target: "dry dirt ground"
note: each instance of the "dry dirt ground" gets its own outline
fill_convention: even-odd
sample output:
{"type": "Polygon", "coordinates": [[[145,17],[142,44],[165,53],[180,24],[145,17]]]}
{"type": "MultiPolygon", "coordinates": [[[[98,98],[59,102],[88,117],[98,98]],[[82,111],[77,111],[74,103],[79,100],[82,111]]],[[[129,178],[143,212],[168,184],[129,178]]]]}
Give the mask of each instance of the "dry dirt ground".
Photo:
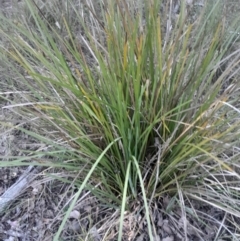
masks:
{"type": "MultiPolygon", "coordinates": [[[[5,209],[5,211],[0,213],[0,241],[51,241],[59,226],[64,214],[76,191],[76,187],[72,185],[71,181],[76,177],[78,173],[66,173],[60,169],[48,169],[42,167],[32,170],[31,180],[26,187],[17,197],[14,201],[9,203],[5,209]],[[62,177],[68,177],[69,184],[56,180],[55,176],[62,177]]],[[[105,232],[109,227],[114,227],[114,220],[120,214],[113,209],[108,209],[100,204],[96,199],[86,192],[82,195],[70,216],[64,229],[61,240],[65,241],[70,240],[102,240],[105,232]]],[[[10,156],[15,156],[28,155],[24,150],[28,150],[28,153],[35,150],[44,150],[45,146],[23,132],[13,129],[17,125],[22,125],[30,130],[38,127],[36,123],[28,123],[23,117],[13,112],[11,108],[2,108],[10,105],[6,99],[0,99],[0,123],[6,123],[0,126],[0,156],[4,157],[3,161],[10,161],[10,156]]],[[[155,207],[154,218],[159,237],[156,237],[156,241],[179,241],[184,239],[180,231],[182,230],[182,221],[179,213],[182,210],[176,210],[174,215],[169,216],[162,211],[169,202],[168,197],[159,200],[159,206],[155,207]]],[[[206,225],[197,224],[195,220],[190,220],[189,231],[189,241],[213,241],[217,231],[221,232],[221,225],[226,217],[224,212],[216,210],[212,208],[201,206],[202,216],[207,215],[212,217],[206,225]],[[198,236],[194,226],[201,230],[201,235],[198,236]]],[[[29,167],[10,167],[12,168],[0,167],[0,197],[12,186],[16,183],[23,174],[27,171],[29,167]]],[[[144,221],[140,224],[141,234],[134,238],[135,226],[140,221],[130,215],[126,219],[124,230],[125,234],[124,240],[134,240],[139,241],[148,240],[146,225],[144,221]]],[[[229,1],[228,10],[229,14],[240,13],[240,1],[229,1]]],[[[0,8],[5,11],[12,11],[11,0],[0,0],[0,8]]],[[[1,92],[8,92],[7,76],[2,74],[0,79],[2,88],[1,92]]],[[[105,240],[116,240],[117,228],[112,228],[105,240]]],[[[217,241],[232,240],[227,237],[227,233],[223,232],[217,241]]],[[[1,96],[9,99],[14,98],[14,93],[8,93],[1,96]]],[[[228,225],[231,232],[235,232],[234,225],[228,225]]],[[[0,64],[1,73],[7,73],[2,68],[0,64]]],[[[240,220],[236,220],[236,224],[240,224],[240,220]]],[[[195,203],[196,209],[200,207],[195,203]]]]}

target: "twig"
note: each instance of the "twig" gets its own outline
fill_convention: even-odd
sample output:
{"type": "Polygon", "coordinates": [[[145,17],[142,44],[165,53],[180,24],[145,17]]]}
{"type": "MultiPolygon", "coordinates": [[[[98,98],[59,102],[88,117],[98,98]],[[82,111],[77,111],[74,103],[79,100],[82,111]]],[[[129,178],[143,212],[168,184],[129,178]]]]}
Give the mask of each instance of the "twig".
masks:
{"type": "Polygon", "coordinates": [[[33,180],[38,171],[37,168],[32,167],[34,166],[29,166],[25,171],[13,185],[1,196],[0,197],[0,212],[2,212],[8,204],[10,202],[15,200],[17,196],[19,196],[29,185],[33,180]]]}

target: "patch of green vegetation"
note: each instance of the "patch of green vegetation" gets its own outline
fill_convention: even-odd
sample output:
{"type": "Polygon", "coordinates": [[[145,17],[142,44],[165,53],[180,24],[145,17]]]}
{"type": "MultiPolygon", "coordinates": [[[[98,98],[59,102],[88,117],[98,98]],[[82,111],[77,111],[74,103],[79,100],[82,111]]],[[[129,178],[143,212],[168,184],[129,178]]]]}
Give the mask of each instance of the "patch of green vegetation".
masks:
{"type": "MultiPolygon", "coordinates": [[[[155,231],[151,217],[151,207],[158,198],[169,195],[181,209],[183,215],[198,215],[193,209],[190,213],[185,205],[186,200],[196,200],[224,211],[234,216],[240,217],[240,198],[237,189],[239,185],[239,126],[240,122],[238,104],[239,94],[237,90],[239,81],[235,81],[233,86],[223,87],[236,64],[228,66],[217,75],[216,74],[230,45],[236,36],[232,34],[225,38],[226,30],[221,17],[217,14],[221,5],[216,4],[202,9],[194,21],[187,21],[186,5],[183,1],[179,14],[171,19],[171,7],[166,14],[160,11],[163,3],[159,1],[145,1],[141,6],[117,0],[98,5],[97,13],[92,0],[86,2],[81,11],[68,1],[68,8],[74,16],[74,23],[70,24],[68,15],[62,15],[58,23],[49,22],[30,0],[26,2],[31,18],[31,26],[27,20],[18,24],[1,16],[1,33],[10,44],[9,48],[1,47],[1,57],[11,65],[17,64],[23,70],[22,74],[16,69],[21,79],[15,80],[28,89],[29,93],[26,98],[31,108],[24,106],[19,112],[37,114],[50,129],[55,131],[55,136],[50,138],[44,133],[34,133],[26,130],[22,130],[52,147],[43,153],[36,152],[30,156],[38,160],[48,157],[58,158],[62,162],[58,163],[48,161],[46,165],[54,165],[82,170],[78,179],[79,187],[54,240],[58,240],[67,218],[84,188],[88,189],[102,201],[121,210],[118,240],[122,240],[123,223],[125,210],[133,212],[131,204],[140,199],[144,204],[143,208],[148,226],[149,240],[154,240],[155,231]],[[75,32],[78,25],[81,32],[75,32]]],[[[28,158],[16,159],[16,165],[29,165],[28,158]]],[[[0,165],[9,165],[5,161],[0,165]]]]}

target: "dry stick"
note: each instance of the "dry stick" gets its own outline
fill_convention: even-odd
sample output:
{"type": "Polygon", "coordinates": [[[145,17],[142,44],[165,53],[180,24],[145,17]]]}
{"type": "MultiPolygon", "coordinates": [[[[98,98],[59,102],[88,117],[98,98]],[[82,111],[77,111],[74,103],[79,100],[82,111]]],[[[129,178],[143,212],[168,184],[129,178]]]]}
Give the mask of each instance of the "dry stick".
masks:
{"type": "Polygon", "coordinates": [[[38,171],[38,169],[33,167],[34,166],[29,166],[25,171],[13,185],[1,196],[0,197],[0,211],[1,213],[10,202],[15,200],[29,185],[33,180],[38,171]]]}

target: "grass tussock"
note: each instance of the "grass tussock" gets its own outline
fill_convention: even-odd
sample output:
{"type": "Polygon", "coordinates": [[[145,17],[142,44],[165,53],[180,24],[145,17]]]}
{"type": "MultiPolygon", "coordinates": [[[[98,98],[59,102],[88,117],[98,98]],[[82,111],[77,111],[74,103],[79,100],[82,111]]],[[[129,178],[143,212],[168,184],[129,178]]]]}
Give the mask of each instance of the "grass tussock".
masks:
{"type": "MultiPolygon", "coordinates": [[[[54,134],[25,131],[48,145],[49,151],[32,153],[37,165],[57,166],[81,170],[78,180],[79,189],[67,213],[69,214],[83,189],[91,190],[100,200],[121,209],[121,214],[118,240],[122,239],[122,230],[125,210],[133,212],[136,200],[143,202],[143,210],[146,215],[150,240],[154,240],[153,220],[151,220],[151,209],[156,201],[167,195],[180,207],[183,216],[192,215],[197,217],[197,212],[186,207],[194,200],[214,207],[236,217],[240,217],[240,208],[238,187],[240,182],[239,175],[239,121],[239,81],[235,76],[239,56],[237,51],[228,58],[226,53],[236,39],[235,35],[227,32],[224,22],[217,13],[221,8],[220,4],[206,5],[194,19],[189,20],[186,3],[182,3],[179,14],[172,14],[172,8],[161,1],[143,1],[142,5],[115,0],[97,4],[93,1],[87,1],[80,5],[67,0],[66,10],[74,16],[74,20],[66,14],[56,19],[50,21],[33,1],[25,1],[26,7],[30,17],[21,22],[11,21],[1,16],[1,34],[4,38],[6,45],[1,47],[1,57],[15,72],[17,77],[13,81],[16,88],[24,86],[25,90],[23,103],[12,103],[12,107],[29,118],[38,117],[48,133],[54,130],[54,134]],[[37,162],[45,158],[45,164],[37,162]]],[[[28,165],[30,157],[14,159],[13,163],[20,165],[28,165]]],[[[56,236],[56,241],[67,219],[67,214],[56,236]]],[[[8,165],[5,161],[0,165],[8,165]]]]}

